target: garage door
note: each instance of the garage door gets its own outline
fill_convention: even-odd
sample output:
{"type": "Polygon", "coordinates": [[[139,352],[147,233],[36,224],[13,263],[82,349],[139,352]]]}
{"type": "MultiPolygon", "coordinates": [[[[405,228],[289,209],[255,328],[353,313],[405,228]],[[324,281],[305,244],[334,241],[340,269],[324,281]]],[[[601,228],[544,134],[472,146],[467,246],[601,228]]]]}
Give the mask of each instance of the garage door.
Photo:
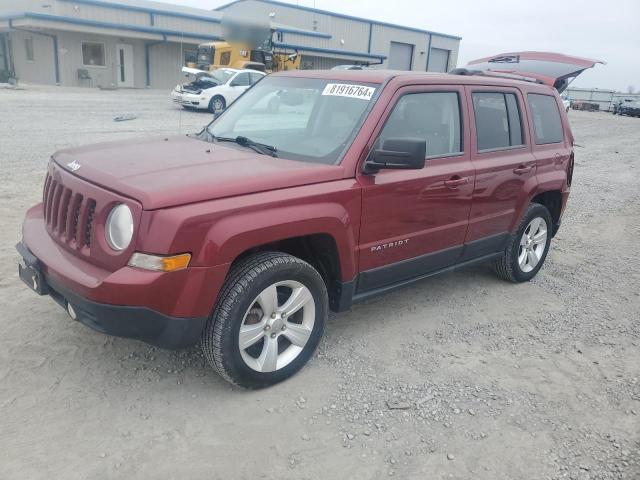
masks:
{"type": "Polygon", "coordinates": [[[450,51],[448,50],[436,48],[431,48],[428,60],[428,66],[427,71],[432,72],[441,72],[443,73],[448,71],[448,64],[450,51]]]}
{"type": "Polygon", "coordinates": [[[395,42],[391,42],[388,65],[390,69],[401,70],[411,70],[412,64],[413,50],[414,46],[410,44],[395,42]]]}

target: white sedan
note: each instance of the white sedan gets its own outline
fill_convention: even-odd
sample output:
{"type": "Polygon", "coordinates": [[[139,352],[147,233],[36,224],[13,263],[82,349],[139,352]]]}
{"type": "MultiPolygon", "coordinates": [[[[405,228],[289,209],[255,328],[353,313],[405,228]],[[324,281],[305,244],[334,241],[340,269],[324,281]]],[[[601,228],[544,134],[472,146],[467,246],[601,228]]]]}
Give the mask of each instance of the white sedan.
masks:
{"type": "Polygon", "coordinates": [[[183,67],[182,72],[195,76],[195,80],[175,87],[171,94],[173,101],[185,108],[192,109],[206,109],[213,113],[224,110],[228,106],[252,85],[264,77],[265,73],[254,70],[241,70],[229,68],[220,68],[210,72],[191,68],[183,67]]]}

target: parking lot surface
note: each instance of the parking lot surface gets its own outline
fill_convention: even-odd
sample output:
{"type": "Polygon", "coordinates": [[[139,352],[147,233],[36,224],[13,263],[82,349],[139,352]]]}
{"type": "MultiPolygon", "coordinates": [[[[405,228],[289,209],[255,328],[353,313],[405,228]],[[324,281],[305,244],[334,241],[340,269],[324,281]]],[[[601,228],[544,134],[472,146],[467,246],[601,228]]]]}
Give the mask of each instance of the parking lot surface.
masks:
{"type": "Polygon", "coordinates": [[[372,479],[393,476],[404,479],[639,479],[640,470],[640,119],[576,111],[569,113],[577,144],[574,183],[563,223],[541,272],[531,283],[515,285],[501,281],[485,265],[431,279],[355,307],[348,313],[331,317],[321,348],[305,369],[287,382],[262,391],[245,391],[230,386],[208,367],[198,348],[172,353],[134,341],[104,336],[73,321],[51,299],[34,295],[17,278],[17,255],[12,245],[19,241],[24,210],[40,200],[46,163],[52,152],[63,147],[142,136],[195,132],[211,114],[181,111],[169,101],[169,92],[145,91],[100,92],[96,90],[29,87],[23,90],[0,90],[0,442],[0,479],[200,478],[217,479],[372,479]],[[130,114],[138,118],[114,123],[113,117],[130,114]]]}

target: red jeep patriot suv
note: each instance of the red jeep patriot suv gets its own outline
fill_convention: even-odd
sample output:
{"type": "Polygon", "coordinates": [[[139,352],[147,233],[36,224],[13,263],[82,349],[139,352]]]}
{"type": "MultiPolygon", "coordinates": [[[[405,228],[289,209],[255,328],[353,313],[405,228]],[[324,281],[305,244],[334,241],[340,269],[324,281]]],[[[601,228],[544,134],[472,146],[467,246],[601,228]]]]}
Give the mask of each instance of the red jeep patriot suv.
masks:
{"type": "Polygon", "coordinates": [[[24,261],[19,265],[20,277],[39,294],[48,294],[77,320],[93,329],[166,347],[185,347],[201,342],[206,358],[227,381],[256,389],[290,377],[310,359],[321,338],[329,309],[341,311],[360,301],[435,274],[481,262],[493,262],[497,274],[513,283],[530,280],[542,267],[569,195],[573,166],[572,134],[557,90],[595,61],[533,51],[485,58],[447,74],[381,71],[289,71],[265,77],[195,136],[134,140],[64,150],[54,154],[49,162],[42,201],[27,212],[18,249],[24,261]]]}

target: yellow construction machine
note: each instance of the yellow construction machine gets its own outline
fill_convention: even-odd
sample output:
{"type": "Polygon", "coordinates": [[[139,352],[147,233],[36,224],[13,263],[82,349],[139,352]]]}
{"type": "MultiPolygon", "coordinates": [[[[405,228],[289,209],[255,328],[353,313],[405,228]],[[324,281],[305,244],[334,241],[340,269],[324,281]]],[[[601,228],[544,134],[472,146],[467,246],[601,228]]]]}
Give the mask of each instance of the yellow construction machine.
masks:
{"type": "Polygon", "coordinates": [[[269,73],[278,71],[300,69],[300,56],[296,53],[275,52],[268,41],[269,46],[261,45],[257,47],[246,42],[228,41],[214,41],[201,44],[198,46],[196,62],[189,62],[187,66],[207,71],[211,71],[221,67],[236,68],[241,69],[248,68],[269,73]]]}
{"type": "Polygon", "coordinates": [[[224,16],[222,21],[224,40],[208,42],[199,45],[195,61],[187,63],[188,67],[209,71],[222,67],[243,69],[248,68],[263,71],[268,73],[285,70],[300,69],[300,56],[296,53],[290,53],[274,51],[273,44],[273,36],[276,31],[268,21],[242,16],[224,16]]]}

